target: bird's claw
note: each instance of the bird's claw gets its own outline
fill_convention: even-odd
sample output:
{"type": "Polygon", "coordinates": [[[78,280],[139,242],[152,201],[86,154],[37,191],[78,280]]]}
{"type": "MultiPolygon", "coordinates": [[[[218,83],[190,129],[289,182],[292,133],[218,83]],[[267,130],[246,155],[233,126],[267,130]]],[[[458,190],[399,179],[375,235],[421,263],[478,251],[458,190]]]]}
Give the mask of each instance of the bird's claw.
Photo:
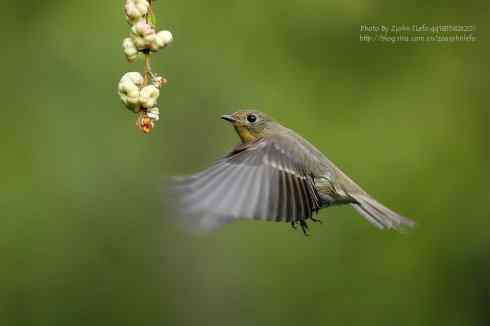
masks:
{"type": "Polygon", "coordinates": [[[308,232],[309,228],[305,220],[300,220],[299,222],[302,230],[305,236],[309,236],[308,232]]]}
{"type": "Polygon", "coordinates": [[[310,218],[313,222],[322,224],[322,221],[319,219],[315,219],[317,218],[310,217],[310,218]]]}
{"type": "MultiPolygon", "coordinates": [[[[299,223],[303,233],[304,233],[305,236],[309,236],[308,230],[309,232],[309,227],[306,221],[307,220],[294,220],[296,221],[291,221],[291,226],[295,231],[297,228],[296,224],[299,223]]],[[[316,223],[320,223],[321,225],[322,221],[321,220],[311,217],[310,218],[311,220],[316,223]]]]}

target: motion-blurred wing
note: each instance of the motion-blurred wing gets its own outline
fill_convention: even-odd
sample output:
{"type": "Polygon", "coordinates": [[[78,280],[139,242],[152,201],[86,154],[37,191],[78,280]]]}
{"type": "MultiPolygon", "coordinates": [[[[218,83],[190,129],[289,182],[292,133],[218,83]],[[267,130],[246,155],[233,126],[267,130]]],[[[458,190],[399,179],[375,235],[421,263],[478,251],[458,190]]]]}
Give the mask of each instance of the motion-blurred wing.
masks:
{"type": "Polygon", "coordinates": [[[294,221],[307,219],[320,208],[320,201],[313,178],[300,161],[289,155],[284,146],[267,139],[261,139],[249,145],[240,145],[230,154],[209,168],[199,173],[186,177],[175,178],[171,184],[169,198],[173,206],[177,208],[179,218],[187,228],[197,231],[206,231],[238,218],[256,219],[282,221],[294,221]]]}

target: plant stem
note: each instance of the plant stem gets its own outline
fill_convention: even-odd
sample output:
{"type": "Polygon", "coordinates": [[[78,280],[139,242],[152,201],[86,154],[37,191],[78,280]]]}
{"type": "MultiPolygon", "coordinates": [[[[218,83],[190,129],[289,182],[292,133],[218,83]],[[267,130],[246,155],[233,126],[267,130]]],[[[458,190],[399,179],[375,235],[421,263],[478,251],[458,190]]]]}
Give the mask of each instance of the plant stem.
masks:
{"type": "Polygon", "coordinates": [[[151,66],[150,57],[150,53],[148,52],[149,53],[144,53],[144,86],[145,86],[149,85],[151,78],[150,74],[151,72],[151,66]]]}
{"type": "MultiPolygon", "coordinates": [[[[144,52],[144,86],[145,86],[149,85],[151,78],[150,73],[151,75],[151,62],[150,57],[151,53],[149,50],[144,52]]],[[[153,7],[152,6],[152,0],[148,0],[148,2],[150,6],[148,12],[146,16],[146,22],[149,23],[149,18],[152,14],[153,7]]]]}

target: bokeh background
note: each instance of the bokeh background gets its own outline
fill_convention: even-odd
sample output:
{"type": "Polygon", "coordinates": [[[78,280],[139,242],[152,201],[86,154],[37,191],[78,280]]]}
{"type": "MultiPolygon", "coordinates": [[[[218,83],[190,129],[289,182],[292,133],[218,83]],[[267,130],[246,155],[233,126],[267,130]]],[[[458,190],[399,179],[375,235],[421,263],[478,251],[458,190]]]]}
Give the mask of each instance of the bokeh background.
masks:
{"type": "Polygon", "coordinates": [[[122,13],[122,1],[23,1],[10,2],[2,9],[1,92],[2,100],[0,214],[0,325],[378,325],[490,325],[490,274],[489,111],[487,1],[432,1],[416,2],[323,0],[283,1],[157,1],[156,10],[159,27],[172,30],[176,42],[152,58],[155,71],[163,73],[170,82],[160,95],[161,120],[149,137],[134,128],[134,116],[124,109],[115,91],[120,77],[126,71],[142,70],[142,63],[126,64],[120,44],[129,31],[122,13]],[[312,225],[312,236],[307,238],[286,224],[259,222],[236,222],[204,237],[181,233],[166,217],[159,188],[163,177],[194,172],[226,153],[238,140],[232,129],[217,117],[244,107],[260,109],[304,135],[380,201],[417,221],[416,231],[406,234],[378,231],[348,207],[323,210],[319,216],[325,223],[312,225]],[[359,42],[360,24],[414,24],[476,24],[477,43],[409,44],[368,44],[359,42]]]}

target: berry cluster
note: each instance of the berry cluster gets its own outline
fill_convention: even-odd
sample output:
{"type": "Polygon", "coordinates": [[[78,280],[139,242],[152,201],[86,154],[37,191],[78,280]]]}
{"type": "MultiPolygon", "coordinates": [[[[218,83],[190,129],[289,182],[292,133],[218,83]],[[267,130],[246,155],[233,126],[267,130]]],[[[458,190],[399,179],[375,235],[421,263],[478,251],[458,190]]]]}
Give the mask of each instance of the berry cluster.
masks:
{"type": "Polygon", "coordinates": [[[154,126],[154,123],[159,120],[159,110],[157,106],[157,102],[160,94],[160,88],[166,83],[166,79],[153,73],[150,66],[150,54],[159,50],[171,43],[173,39],[172,34],[168,31],[162,31],[156,32],[155,28],[152,22],[152,2],[155,0],[126,0],[125,5],[125,10],[127,21],[131,26],[130,33],[130,37],[124,39],[122,45],[125,55],[130,63],[135,61],[140,56],[144,56],[144,76],[137,72],[128,72],[121,79],[118,86],[118,93],[124,105],[130,110],[139,115],[136,122],[138,127],[148,134],[154,126]]]}

